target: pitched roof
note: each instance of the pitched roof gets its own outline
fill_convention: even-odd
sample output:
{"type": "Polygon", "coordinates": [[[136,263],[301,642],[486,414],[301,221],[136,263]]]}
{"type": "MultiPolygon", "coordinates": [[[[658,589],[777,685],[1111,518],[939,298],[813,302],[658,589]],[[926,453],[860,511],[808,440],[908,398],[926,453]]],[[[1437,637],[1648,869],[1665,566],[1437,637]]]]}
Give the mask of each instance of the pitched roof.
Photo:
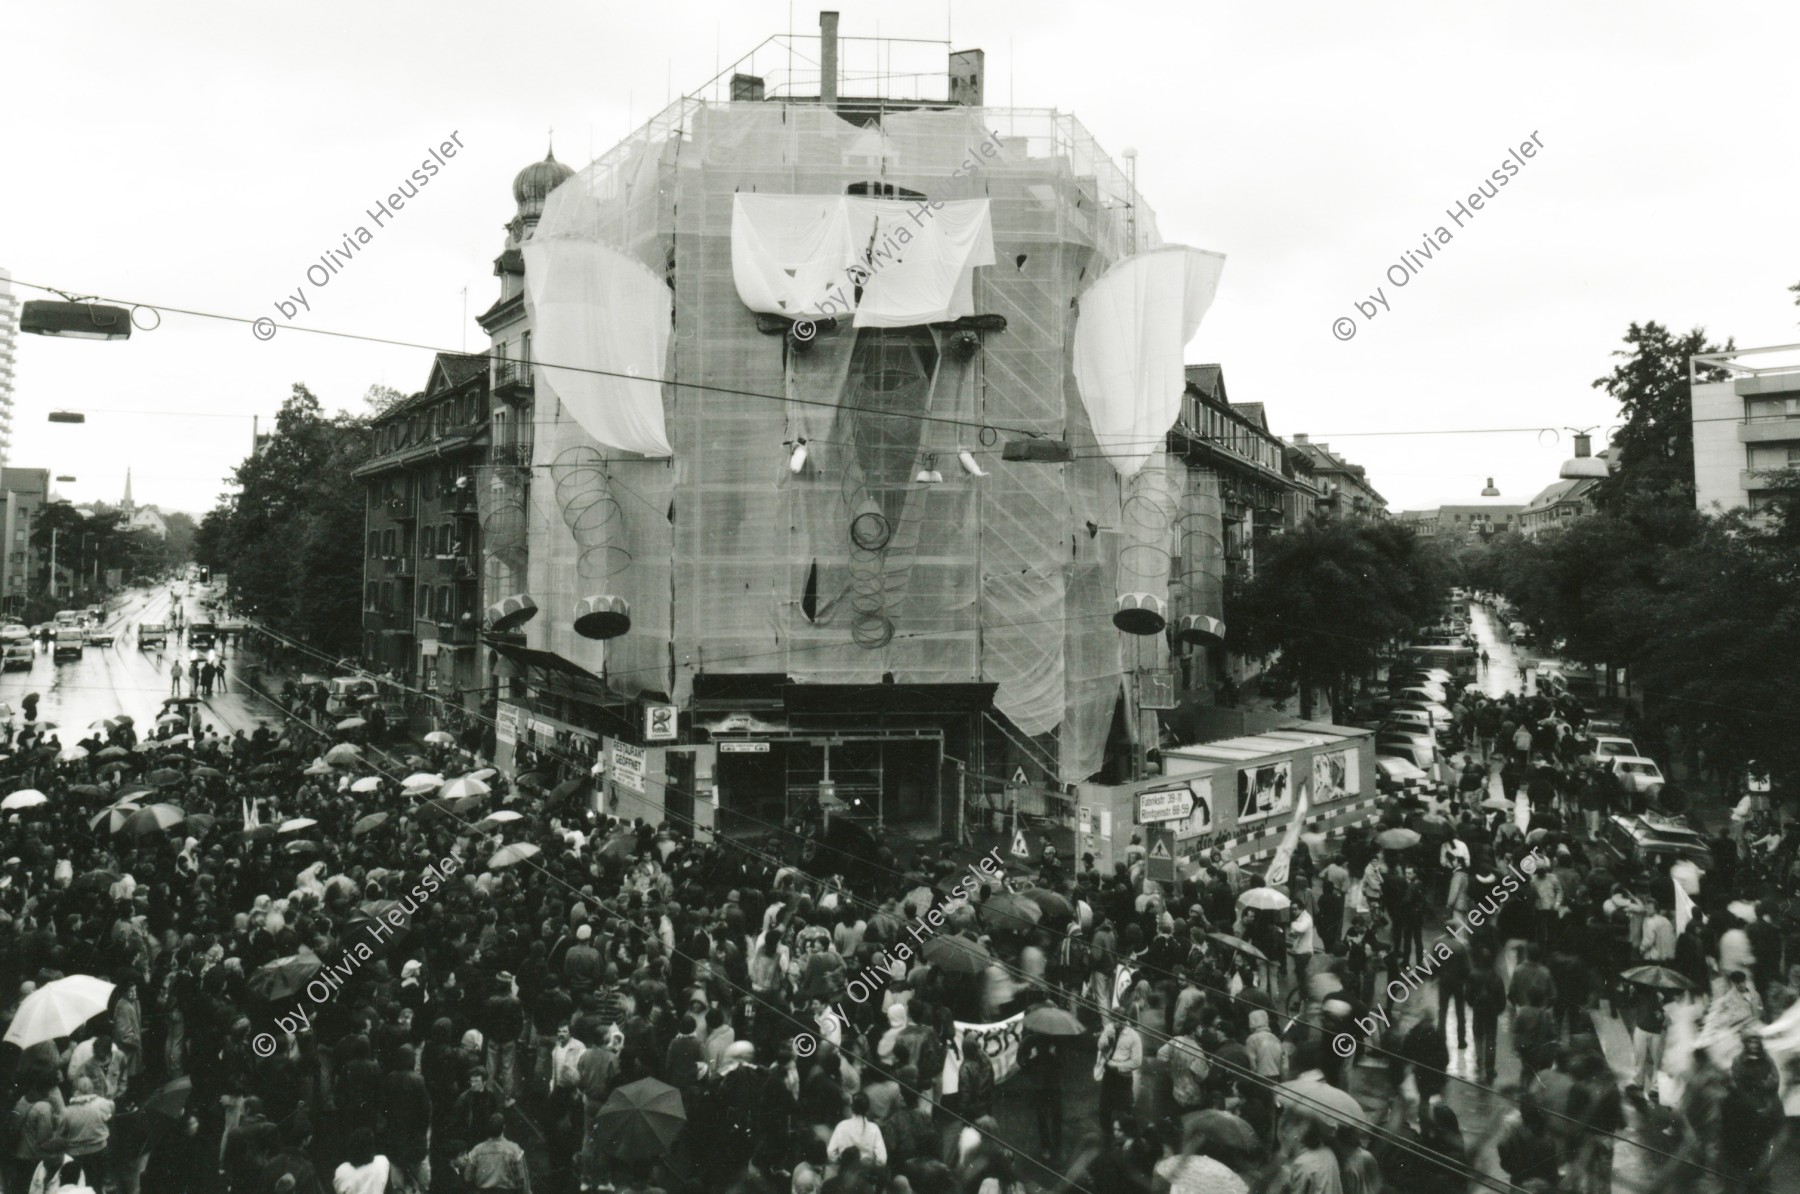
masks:
{"type": "Polygon", "coordinates": [[[435,356],[432,374],[432,383],[428,383],[427,391],[432,392],[456,387],[471,378],[484,372],[488,368],[489,358],[484,354],[471,354],[440,352],[435,356]],[[441,379],[441,384],[433,384],[441,379]]]}
{"type": "Polygon", "coordinates": [[[1269,430],[1264,404],[1260,402],[1248,402],[1244,403],[1233,404],[1233,409],[1258,426],[1265,430],[1269,430]]]}
{"type": "Polygon", "coordinates": [[[1184,370],[1187,384],[1193,386],[1207,396],[1228,403],[1222,373],[1222,366],[1215,364],[1202,364],[1198,365],[1185,365],[1184,370]]]}

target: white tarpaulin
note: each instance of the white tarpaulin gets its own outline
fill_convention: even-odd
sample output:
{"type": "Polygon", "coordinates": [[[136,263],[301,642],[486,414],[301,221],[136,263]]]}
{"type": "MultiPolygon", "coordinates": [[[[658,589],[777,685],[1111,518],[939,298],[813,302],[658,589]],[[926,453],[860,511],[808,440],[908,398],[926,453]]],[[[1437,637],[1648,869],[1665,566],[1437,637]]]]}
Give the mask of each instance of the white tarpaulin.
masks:
{"type": "Polygon", "coordinates": [[[936,202],[832,196],[745,194],[734,195],[732,234],[733,275],[740,299],[753,311],[793,318],[844,318],[854,312],[857,327],[906,327],[952,320],[974,313],[973,269],[996,261],[988,199],[936,202]]]}
{"type": "Polygon", "coordinates": [[[661,386],[672,320],[673,296],[664,280],[633,258],[597,241],[570,237],[536,238],[524,244],[527,309],[534,335],[535,358],[556,364],[539,364],[537,374],[584,432],[606,448],[663,458],[672,454],[666,434],[661,386]]]}
{"type": "Polygon", "coordinates": [[[1179,415],[1185,386],[1183,353],[1215,296],[1225,256],[1184,246],[1167,246],[1132,256],[1116,264],[1080,297],[1072,367],[1097,443],[1122,477],[1132,477],[1160,446],[1179,415]]]}

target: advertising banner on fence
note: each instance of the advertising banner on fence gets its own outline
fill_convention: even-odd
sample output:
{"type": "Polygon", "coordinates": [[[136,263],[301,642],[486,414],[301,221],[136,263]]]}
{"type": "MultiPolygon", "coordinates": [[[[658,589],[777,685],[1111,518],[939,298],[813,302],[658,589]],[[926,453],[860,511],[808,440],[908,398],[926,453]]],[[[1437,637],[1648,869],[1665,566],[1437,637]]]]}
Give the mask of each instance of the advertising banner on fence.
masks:
{"type": "Polygon", "coordinates": [[[979,1038],[982,1048],[993,1067],[996,1083],[1003,1082],[1017,1071],[1019,1047],[1022,1037],[1024,1012],[1002,1021],[988,1024],[953,1022],[959,1042],[967,1033],[973,1033],[979,1038]]]}

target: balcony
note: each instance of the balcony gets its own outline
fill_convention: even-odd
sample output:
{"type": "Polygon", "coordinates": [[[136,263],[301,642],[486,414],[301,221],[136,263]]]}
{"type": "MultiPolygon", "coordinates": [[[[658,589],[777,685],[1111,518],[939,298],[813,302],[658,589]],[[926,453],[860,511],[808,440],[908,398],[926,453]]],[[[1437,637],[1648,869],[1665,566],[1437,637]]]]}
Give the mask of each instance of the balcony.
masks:
{"type": "Polygon", "coordinates": [[[1746,444],[1791,441],[1800,442],[1800,417],[1777,415],[1773,416],[1755,416],[1738,425],[1736,432],[1738,442],[1746,444]]]}
{"type": "Polygon", "coordinates": [[[491,446],[489,457],[490,464],[497,467],[508,467],[528,469],[532,466],[532,445],[529,441],[524,443],[500,444],[491,446]]]}
{"type": "Polygon", "coordinates": [[[473,644],[478,640],[479,622],[474,616],[472,611],[468,611],[455,618],[446,618],[441,615],[435,626],[435,635],[438,641],[455,644],[473,644]]]}
{"type": "Polygon", "coordinates": [[[533,388],[532,367],[529,363],[512,360],[501,360],[495,364],[493,391],[495,397],[510,403],[531,397],[533,388]]]}

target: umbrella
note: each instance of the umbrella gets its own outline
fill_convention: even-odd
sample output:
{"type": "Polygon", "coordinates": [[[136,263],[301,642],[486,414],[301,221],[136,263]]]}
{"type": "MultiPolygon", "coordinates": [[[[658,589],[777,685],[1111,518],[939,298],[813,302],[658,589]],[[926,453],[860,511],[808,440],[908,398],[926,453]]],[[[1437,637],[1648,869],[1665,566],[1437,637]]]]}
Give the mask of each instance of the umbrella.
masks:
{"type": "Polygon", "coordinates": [[[208,766],[198,766],[190,773],[195,777],[209,779],[225,779],[224,773],[215,768],[208,766]]]}
{"type": "Polygon", "coordinates": [[[1268,961],[1267,955],[1255,946],[1240,938],[1225,933],[1209,933],[1209,939],[1237,952],[1244,953],[1259,960],[1268,961]]]}
{"type": "Polygon", "coordinates": [[[925,961],[949,973],[975,974],[983,971],[995,961],[985,947],[979,943],[959,935],[933,937],[927,940],[921,951],[925,961]]]}
{"type": "Polygon", "coordinates": [[[1643,965],[1624,971],[1621,976],[1625,981],[1660,990],[1693,990],[1697,986],[1688,977],[1672,969],[1656,965],[1643,965]]]}
{"type": "Polygon", "coordinates": [[[369,723],[362,717],[351,717],[342,720],[336,724],[336,729],[340,731],[349,731],[364,728],[369,723]]]}
{"type": "Polygon", "coordinates": [[[186,820],[187,827],[196,837],[203,836],[216,824],[217,819],[215,815],[195,813],[189,814],[186,820]]]}
{"type": "Polygon", "coordinates": [[[1542,841],[1549,835],[1550,831],[1548,828],[1540,827],[1531,830],[1527,835],[1526,839],[1528,843],[1534,844],[1542,841]]]}
{"type": "Polygon", "coordinates": [[[130,815],[139,811],[139,805],[126,803],[115,805],[101,812],[90,820],[90,827],[96,831],[100,830],[102,823],[106,824],[106,833],[115,834],[119,832],[130,815]]]}
{"type": "Polygon", "coordinates": [[[117,716],[110,720],[122,726],[131,726],[135,724],[134,718],[129,715],[122,714],[117,716]]]}
{"type": "Polygon", "coordinates": [[[1367,1127],[1367,1116],[1361,1105],[1353,1096],[1321,1080],[1313,1079],[1298,1079],[1282,1083],[1276,1090],[1277,1101],[1288,1107],[1323,1119],[1344,1122],[1357,1127],[1367,1127]]]}
{"type": "Polygon", "coordinates": [[[169,768],[159,768],[151,770],[145,778],[148,783],[156,787],[167,787],[176,785],[182,782],[184,778],[182,774],[169,768]]]}
{"type": "Polygon", "coordinates": [[[116,774],[122,774],[132,769],[132,765],[125,762],[114,761],[104,764],[98,768],[98,774],[104,777],[116,774]]]}
{"type": "Polygon", "coordinates": [[[120,746],[114,745],[102,748],[94,757],[102,761],[114,761],[130,757],[131,752],[120,746]]]}
{"type": "Polygon", "coordinates": [[[562,782],[552,789],[549,795],[554,800],[563,800],[587,788],[591,782],[588,777],[580,777],[562,782]]]}
{"type": "Polygon", "coordinates": [[[150,804],[132,814],[124,823],[124,829],[134,834],[143,834],[167,830],[181,824],[185,820],[186,812],[177,806],[165,803],[150,804]]]}
{"type": "Polygon", "coordinates": [[[1077,1018],[1067,1011],[1052,1004],[1043,1004],[1026,1012],[1023,1023],[1024,1031],[1053,1036],[1085,1036],[1085,1029],[1077,1018]]]}
{"type": "Polygon", "coordinates": [[[1222,1110],[1200,1110],[1183,1116],[1184,1129],[1188,1135],[1197,1135],[1216,1145],[1247,1155],[1258,1153],[1260,1142],[1255,1131],[1248,1122],[1236,1115],[1222,1110]]]}
{"type": "Polygon", "coordinates": [[[162,704],[165,709],[171,706],[182,705],[182,706],[200,703],[202,698],[195,696],[180,696],[165,699],[162,704]]]}
{"type": "Polygon", "coordinates": [[[635,854],[637,847],[637,838],[634,833],[622,832],[610,837],[598,853],[601,858],[628,858],[635,854]]]}
{"type": "Polygon", "coordinates": [[[510,809],[503,809],[491,813],[484,819],[483,823],[494,824],[505,824],[523,819],[522,814],[510,809]]]}
{"type": "Polygon", "coordinates": [[[1074,916],[1074,908],[1067,898],[1053,891],[1042,888],[1032,888],[1023,893],[1024,897],[1037,905],[1046,916],[1055,919],[1068,919],[1074,916]]]}
{"type": "Polygon", "coordinates": [[[23,1049],[69,1035],[94,1016],[106,1011],[116,985],[89,975],[77,974],[48,982],[24,999],[4,1037],[5,1042],[15,1044],[23,1049]]]}
{"type": "Polygon", "coordinates": [[[97,799],[106,795],[105,790],[95,785],[87,784],[75,784],[67,788],[68,794],[86,799],[97,799]]]}
{"type": "Polygon", "coordinates": [[[977,916],[983,924],[991,928],[1027,931],[1034,927],[1042,917],[1042,909],[1035,903],[1019,895],[1003,892],[988,898],[979,905],[977,916]]]}
{"type": "Polygon", "coordinates": [[[356,766],[360,761],[360,748],[350,743],[340,743],[329,749],[324,756],[324,761],[334,766],[349,767],[356,766]]]}
{"type": "Polygon", "coordinates": [[[143,1104],[144,1110],[173,1119],[180,1119],[192,1089],[192,1079],[186,1076],[171,1080],[148,1097],[143,1104]]]}
{"type": "Polygon", "coordinates": [[[427,744],[448,746],[454,745],[455,741],[454,735],[442,730],[434,730],[424,735],[424,740],[427,744]]]}
{"type": "Polygon", "coordinates": [[[1514,810],[1514,800],[1498,795],[1488,796],[1482,803],[1481,807],[1489,811],[1510,812],[1514,810]]]}
{"type": "Polygon", "coordinates": [[[277,764],[265,763],[252,768],[249,773],[254,778],[264,778],[279,774],[281,769],[277,764]]]}
{"type": "Polygon", "coordinates": [[[10,794],[0,801],[0,810],[13,811],[41,806],[49,803],[49,798],[40,791],[33,789],[24,789],[10,794]]]}
{"type": "Polygon", "coordinates": [[[291,855],[314,854],[322,853],[322,847],[318,842],[304,839],[300,839],[286,842],[284,850],[291,855]]]}
{"type": "Polygon", "coordinates": [[[488,860],[488,869],[501,869],[529,859],[541,853],[540,848],[534,844],[521,842],[505,845],[488,860]]]}
{"type": "Polygon", "coordinates": [[[363,817],[356,822],[352,829],[352,837],[358,837],[362,836],[385,824],[389,818],[389,814],[385,812],[376,812],[363,817]]]}
{"type": "Polygon", "coordinates": [[[443,799],[454,799],[473,796],[486,796],[491,790],[483,781],[462,777],[444,784],[439,794],[443,799]]]}
{"type": "Polygon", "coordinates": [[[89,752],[84,748],[78,745],[72,745],[63,749],[57,756],[59,761],[66,762],[79,761],[88,758],[89,752]]]}
{"type": "MultiPolygon", "coordinates": [[[[303,770],[304,775],[315,777],[330,775],[334,772],[333,767],[322,759],[316,759],[303,770]]],[[[271,773],[278,772],[279,768],[269,765],[264,765],[271,773]]]]}
{"type": "Polygon", "coordinates": [[[490,780],[495,777],[498,773],[496,769],[491,767],[485,767],[470,773],[467,778],[484,781],[490,780]]]}
{"type": "Polygon", "coordinates": [[[408,755],[405,760],[405,764],[418,770],[422,770],[430,765],[429,761],[416,755],[408,755]]]}
{"type": "Polygon", "coordinates": [[[334,892],[341,891],[347,896],[356,896],[361,889],[356,880],[352,879],[348,875],[339,874],[331,877],[325,881],[324,887],[328,896],[334,892]]]}
{"type": "Polygon", "coordinates": [[[1454,831],[1450,823],[1444,818],[1433,815],[1423,815],[1414,819],[1412,826],[1413,830],[1425,837],[1451,837],[1454,831]]]}
{"type": "Polygon", "coordinates": [[[666,1156],[687,1120],[680,1090],[652,1078],[646,1078],[615,1089],[597,1114],[595,1124],[601,1144],[608,1154],[633,1163],[666,1156]]]}
{"type": "Polygon", "coordinates": [[[379,790],[382,781],[379,776],[365,776],[354,781],[350,788],[353,792],[365,794],[379,790]]]}
{"type": "Polygon", "coordinates": [[[122,803],[136,796],[152,794],[155,790],[146,784],[138,783],[133,783],[118,790],[115,794],[114,805],[122,803]]]}
{"type": "Polygon", "coordinates": [[[160,741],[160,745],[166,749],[170,749],[190,743],[192,739],[188,733],[178,733],[160,741]]]}
{"type": "Polygon", "coordinates": [[[258,968],[247,980],[247,986],[252,993],[266,1000],[281,1000],[297,995],[322,968],[322,963],[315,957],[292,955],[268,963],[258,968]]]}
{"type": "Polygon", "coordinates": [[[1419,844],[1421,838],[1420,834],[1410,829],[1396,827],[1388,829],[1377,835],[1376,844],[1384,850],[1402,850],[1409,849],[1419,844]]]}
{"type": "Polygon", "coordinates": [[[287,820],[281,823],[278,828],[278,833],[287,833],[294,832],[313,827],[319,823],[314,818],[300,817],[287,820]]]}
{"type": "Polygon", "coordinates": [[[83,890],[90,889],[108,889],[121,878],[118,873],[106,870],[94,870],[85,873],[75,880],[73,886],[77,889],[83,890]]]}
{"type": "Polygon", "coordinates": [[[1272,887],[1260,887],[1246,890],[1239,898],[1238,902],[1250,908],[1271,911],[1283,910],[1292,906],[1292,900],[1284,893],[1272,887]]]}
{"type": "Polygon", "coordinates": [[[416,795],[423,791],[435,790],[444,784],[443,777],[435,774],[419,772],[408,776],[402,782],[402,787],[408,794],[416,795]]]}

